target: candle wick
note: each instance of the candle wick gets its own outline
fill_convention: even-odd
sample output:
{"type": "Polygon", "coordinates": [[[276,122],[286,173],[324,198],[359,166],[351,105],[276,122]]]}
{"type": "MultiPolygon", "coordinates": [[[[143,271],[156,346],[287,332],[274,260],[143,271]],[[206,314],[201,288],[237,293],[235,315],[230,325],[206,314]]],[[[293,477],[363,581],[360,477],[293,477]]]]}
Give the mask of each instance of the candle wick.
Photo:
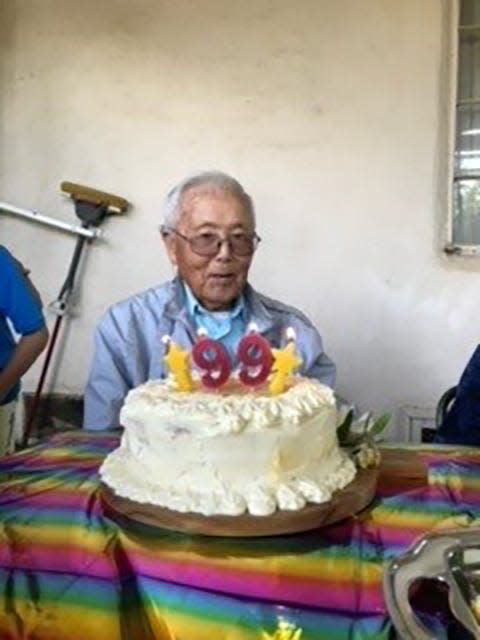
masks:
{"type": "Polygon", "coordinates": [[[294,331],[293,327],[288,327],[285,332],[286,337],[288,342],[294,342],[296,338],[295,329],[294,331]]]}

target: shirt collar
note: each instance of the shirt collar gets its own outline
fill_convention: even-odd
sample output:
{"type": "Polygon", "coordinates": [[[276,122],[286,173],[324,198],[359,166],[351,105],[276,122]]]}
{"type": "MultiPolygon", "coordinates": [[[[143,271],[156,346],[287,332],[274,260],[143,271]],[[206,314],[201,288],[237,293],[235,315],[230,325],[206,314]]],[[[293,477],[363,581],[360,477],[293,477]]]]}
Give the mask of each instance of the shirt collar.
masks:
{"type": "MultiPolygon", "coordinates": [[[[275,323],[274,318],[267,304],[268,299],[258,294],[247,282],[241,297],[245,306],[243,314],[246,322],[255,321],[260,333],[265,333],[273,328],[275,323]]],[[[177,275],[170,283],[170,290],[167,296],[165,311],[166,315],[173,321],[182,321],[188,329],[191,335],[195,335],[195,328],[193,324],[193,319],[188,312],[186,301],[187,296],[184,284],[177,275]]]]}
{"type": "Polygon", "coordinates": [[[245,302],[243,294],[237,300],[233,308],[226,311],[218,312],[213,312],[203,307],[194,295],[189,286],[183,281],[183,285],[185,292],[185,301],[188,313],[192,319],[202,315],[210,315],[214,316],[217,314],[221,314],[232,320],[244,312],[245,302]]]}

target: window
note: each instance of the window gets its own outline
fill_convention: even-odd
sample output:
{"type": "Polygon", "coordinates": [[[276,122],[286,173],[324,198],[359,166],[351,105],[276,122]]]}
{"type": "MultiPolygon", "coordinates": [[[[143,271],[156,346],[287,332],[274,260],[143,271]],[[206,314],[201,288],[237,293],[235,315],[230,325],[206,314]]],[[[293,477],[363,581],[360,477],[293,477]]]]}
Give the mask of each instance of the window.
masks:
{"type": "Polygon", "coordinates": [[[469,253],[480,254],[480,0],[460,0],[458,16],[458,45],[455,117],[455,143],[453,165],[451,244],[446,250],[453,253],[469,253]]]}

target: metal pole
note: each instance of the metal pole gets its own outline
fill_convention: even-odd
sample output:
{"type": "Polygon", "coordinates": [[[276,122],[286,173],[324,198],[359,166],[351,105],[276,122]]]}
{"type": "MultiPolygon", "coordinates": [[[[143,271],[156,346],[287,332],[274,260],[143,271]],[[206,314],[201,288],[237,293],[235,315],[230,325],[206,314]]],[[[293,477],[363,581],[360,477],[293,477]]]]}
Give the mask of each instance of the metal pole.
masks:
{"type": "Polygon", "coordinates": [[[102,236],[102,233],[100,229],[88,229],[80,226],[72,225],[38,213],[37,212],[28,210],[13,206],[4,202],[0,202],[0,211],[17,215],[21,217],[66,231],[74,234],[83,236],[91,239],[102,236]]]}
{"type": "Polygon", "coordinates": [[[51,335],[46,355],[39,380],[29,413],[22,441],[22,448],[27,447],[37,412],[41,395],[54,348],[55,346],[62,320],[66,312],[69,298],[74,286],[75,276],[80,260],[86,238],[82,236],[78,236],[74,252],[65,281],[59,294],[56,301],[57,305],[57,316],[52,334],[51,335]]]}

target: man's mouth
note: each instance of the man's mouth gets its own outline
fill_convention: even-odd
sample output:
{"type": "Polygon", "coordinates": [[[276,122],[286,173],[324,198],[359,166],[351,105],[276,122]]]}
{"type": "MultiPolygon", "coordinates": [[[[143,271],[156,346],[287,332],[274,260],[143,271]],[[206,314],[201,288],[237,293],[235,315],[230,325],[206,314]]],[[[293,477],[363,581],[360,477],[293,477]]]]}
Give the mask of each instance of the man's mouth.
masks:
{"type": "Polygon", "coordinates": [[[210,279],[215,282],[222,283],[226,283],[230,282],[234,279],[235,275],[230,273],[228,274],[214,274],[210,275],[210,279]]]}

